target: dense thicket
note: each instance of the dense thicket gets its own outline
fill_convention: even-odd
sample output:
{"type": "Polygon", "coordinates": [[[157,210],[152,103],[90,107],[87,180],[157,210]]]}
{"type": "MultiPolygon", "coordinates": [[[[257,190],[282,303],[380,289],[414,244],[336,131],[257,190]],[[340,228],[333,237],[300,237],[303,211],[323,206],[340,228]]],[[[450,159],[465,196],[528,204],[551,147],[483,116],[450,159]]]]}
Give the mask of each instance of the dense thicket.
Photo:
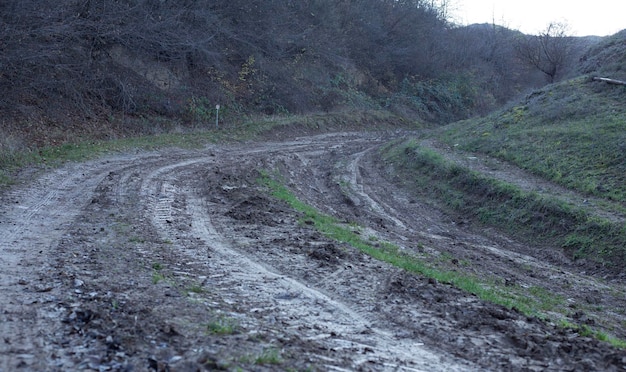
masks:
{"type": "Polygon", "coordinates": [[[190,120],[206,120],[215,102],[240,112],[301,112],[339,109],[345,107],[385,108],[435,122],[445,122],[488,110],[526,88],[541,83],[540,74],[523,68],[516,59],[512,41],[518,34],[504,28],[488,25],[458,28],[448,22],[440,2],[417,0],[131,0],[106,1],[85,0],[3,0],[0,5],[0,107],[6,120],[26,122],[36,120],[62,123],[87,117],[100,117],[123,113],[127,115],[162,115],[190,120]]]}

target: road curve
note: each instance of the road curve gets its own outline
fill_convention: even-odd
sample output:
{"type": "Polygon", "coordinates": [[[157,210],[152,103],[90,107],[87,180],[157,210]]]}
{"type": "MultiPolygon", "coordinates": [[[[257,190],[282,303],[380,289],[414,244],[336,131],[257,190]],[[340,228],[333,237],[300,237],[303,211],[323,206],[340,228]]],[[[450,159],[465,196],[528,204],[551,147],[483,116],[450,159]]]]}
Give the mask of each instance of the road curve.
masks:
{"type": "Polygon", "coordinates": [[[277,349],[284,369],[444,371],[591,368],[610,369],[620,363],[620,353],[594,341],[580,341],[572,333],[476,298],[450,286],[413,275],[373,259],[348,246],[333,242],[302,223],[291,209],[269,197],[255,180],[261,170],[280,176],[299,198],[347,223],[358,222],[366,239],[388,241],[413,254],[468,262],[476,274],[512,280],[521,285],[536,285],[548,281],[576,282],[572,291],[615,290],[591,278],[543,259],[533,249],[498,234],[459,226],[454,220],[393,184],[376,154],[381,145],[402,134],[334,133],[275,142],[217,145],[194,151],[172,149],[149,153],[119,155],[88,162],[63,166],[2,195],[0,214],[0,296],[5,299],[1,309],[0,372],[20,367],[32,370],[104,369],[194,370],[200,366],[273,368],[248,355],[277,349]],[[207,319],[234,319],[237,326],[226,335],[207,334],[207,319]]]}

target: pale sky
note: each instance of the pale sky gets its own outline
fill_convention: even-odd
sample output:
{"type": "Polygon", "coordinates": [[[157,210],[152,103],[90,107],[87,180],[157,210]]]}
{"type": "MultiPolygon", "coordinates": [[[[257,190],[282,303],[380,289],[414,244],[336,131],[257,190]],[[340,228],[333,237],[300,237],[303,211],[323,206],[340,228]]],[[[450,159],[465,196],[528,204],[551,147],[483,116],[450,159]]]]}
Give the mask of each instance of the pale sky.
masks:
{"type": "Polygon", "coordinates": [[[593,0],[589,1],[581,0],[451,0],[449,6],[455,22],[464,25],[476,23],[495,23],[511,29],[516,29],[528,34],[534,34],[545,29],[549,23],[554,21],[561,22],[565,21],[569,26],[571,35],[578,36],[596,35],[601,36],[611,35],[626,28],[626,0],[593,0]]]}

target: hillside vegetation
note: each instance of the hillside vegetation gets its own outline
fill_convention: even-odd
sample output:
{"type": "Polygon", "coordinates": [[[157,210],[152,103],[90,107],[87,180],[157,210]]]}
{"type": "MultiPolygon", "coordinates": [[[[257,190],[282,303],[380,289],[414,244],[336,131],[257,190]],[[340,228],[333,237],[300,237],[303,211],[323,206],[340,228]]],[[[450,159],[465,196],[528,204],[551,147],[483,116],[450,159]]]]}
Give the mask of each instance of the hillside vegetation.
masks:
{"type": "MultiPolygon", "coordinates": [[[[489,112],[526,90],[546,83],[541,72],[529,68],[517,58],[514,46],[521,33],[494,25],[455,26],[447,20],[446,2],[368,0],[332,2],[321,0],[286,1],[232,0],[207,1],[135,0],[108,2],[66,0],[56,1],[8,0],[0,3],[0,96],[1,125],[5,134],[0,142],[0,150],[23,149],[91,139],[168,132],[190,127],[206,127],[216,120],[216,103],[221,105],[220,117],[225,125],[241,122],[243,116],[299,114],[353,110],[385,110],[414,121],[442,124],[489,112]]],[[[567,62],[575,60],[594,39],[579,39],[567,62]]]]}
{"type": "Polygon", "coordinates": [[[468,157],[483,156],[507,162],[578,194],[574,200],[568,195],[549,194],[544,190],[526,191],[517,185],[476,173],[461,165],[451,163],[435,153],[421,148],[415,141],[394,150],[403,167],[405,176],[415,181],[421,191],[437,195],[446,208],[483,224],[504,229],[534,243],[565,249],[573,259],[584,258],[621,273],[626,264],[626,151],[626,86],[609,84],[593,80],[595,75],[623,79],[626,71],[626,33],[622,32],[605,40],[585,54],[578,68],[582,75],[534,91],[487,116],[457,122],[441,128],[434,137],[468,157]]]}

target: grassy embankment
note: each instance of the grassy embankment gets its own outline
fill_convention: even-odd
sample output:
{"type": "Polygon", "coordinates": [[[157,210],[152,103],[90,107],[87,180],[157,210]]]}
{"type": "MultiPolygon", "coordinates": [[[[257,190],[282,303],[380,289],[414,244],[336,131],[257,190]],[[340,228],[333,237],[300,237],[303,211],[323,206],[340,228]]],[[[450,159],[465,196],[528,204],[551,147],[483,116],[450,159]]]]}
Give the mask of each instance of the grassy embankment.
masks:
{"type": "Polygon", "coordinates": [[[626,86],[612,85],[592,80],[592,76],[604,76],[625,80],[624,31],[605,40],[587,53],[581,63],[580,71],[591,74],[547,86],[528,95],[514,104],[483,118],[461,121],[442,128],[436,136],[439,140],[468,153],[483,154],[510,163],[580,194],[580,203],[575,203],[561,196],[542,192],[526,192],[513,185],[483,176],[448,162],[435,154],[408,143],[388,151],[387,156],[399,165],[405,179],[416,191],[436,195],[443,206],[487,225],[497,227],[534,242],[565,249],[573,258],[584,258],[599,265],[606,265],[621,273],[626,267],[626,123],[626,86]]]}
{"type": "Polygon", "coordinates": [[[486,154],[512,163],[571,189],[626,205],[626,104],[625,97],[626,87],[609,85],[599,82],[592,82],[588,77],[581,77],[536,91],[514,106],[500,111],[485,118],[456,123],[448,127],[442,138],[450,143],[458,144],[462,149],[486,154]]]}
{"type": "Polygon", "coordinates": [[[564,249],[575,259],[583,258],[616,271],[623,270],[626,265],[626,226],[620,216],[626,212],[626,105],[623,101],[624,88],[599,85],[583,77],[535,91],[516,105],[483,118],[459,122],[443,128],[438,135],[441,140],[464,151],[485,154],[514,164],[544,178],[597,200],[596,206],[617,217],[613,218],[594,214],[584,203],[573,203],[554,195],[525,191],[514,185],[485,176],[446,160],[433,151],[421,148],[414,142],[406,142],[387,150],[386,156],[398,166],[398,171],[417,193],[435,196],[442,206],[473,220],[501,229],[531,242],[564,249]]]}

